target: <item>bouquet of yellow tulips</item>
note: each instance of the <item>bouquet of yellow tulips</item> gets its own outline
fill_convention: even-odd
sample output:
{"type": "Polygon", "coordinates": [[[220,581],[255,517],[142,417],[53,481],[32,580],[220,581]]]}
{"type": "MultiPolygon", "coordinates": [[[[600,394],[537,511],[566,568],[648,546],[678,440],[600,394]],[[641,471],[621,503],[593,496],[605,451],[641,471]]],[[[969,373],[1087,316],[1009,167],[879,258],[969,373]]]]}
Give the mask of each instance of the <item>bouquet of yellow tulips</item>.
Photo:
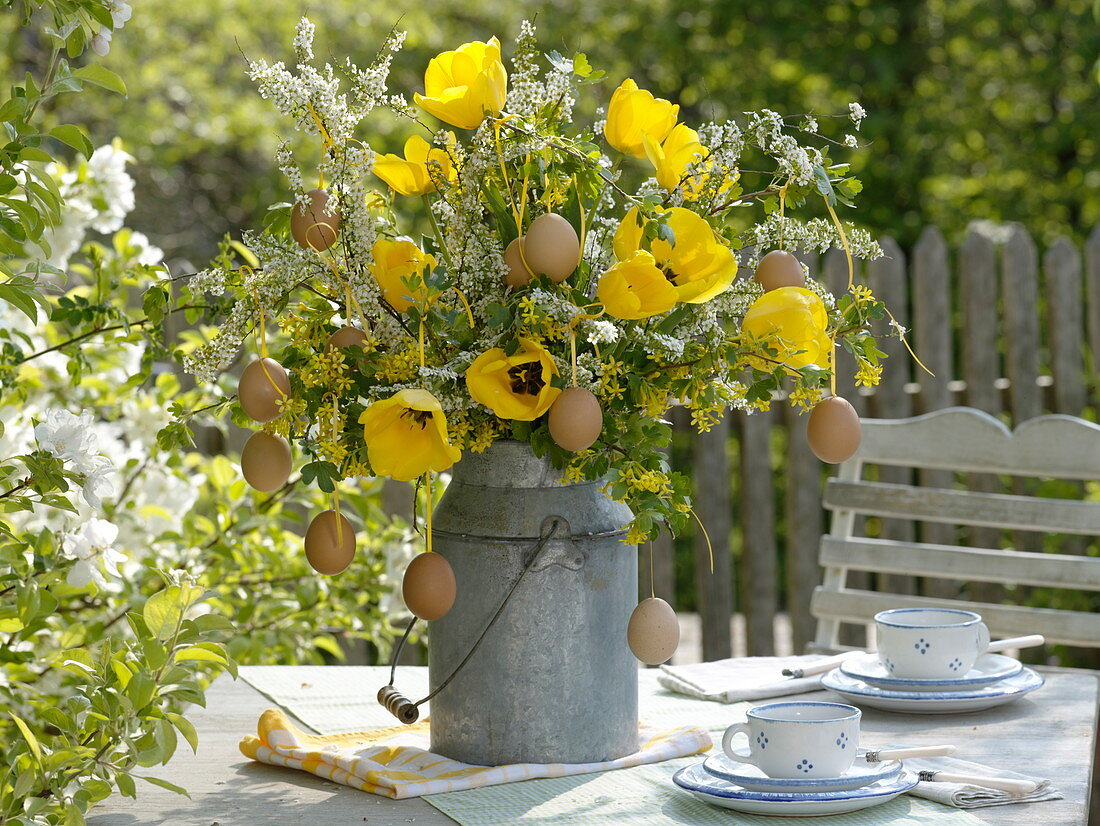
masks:
{"type": "MultiPolygon", "coordinates": [[[[869,234],[836,218],[835,204],[849,205],[861,186],[827,151],[857,141],[825,139],[812,115],[787,118],[766,110],[725,122],[688,124],[677,106],[625,78],[611,92],[583,55],[541,54],[531,25],[523,24],[507,67],[498,38],[463,44],[432,59],[411,102],[386,88],[387,69],[404,36],[394,32],[370,67],[313,65],[313,25],[303,19],[295,41],[297,69],[255,60],[250,70],[262,93],[293,120],[303,140],[322,144],[320,168],[303,172],[288,141],[277,154],[294,199],[273,209],[263,231],[245,233],[246,265],[228,255],[192,280],[191,291],[223,294],[226,313],[215,335],[188,355],[187,366],[202,380],[213,380],[251,339],[256,356],[238,385],[241,408],[261,428],[244,452],[244,472],[254,486],[271,490],[287,482],[295,442],[304,461],[302,479],[330,491],[347,478],[378,475],[409,481],[446,470],[466,453],[484,451],[495,439],[522,439],[572,479],[605,479],[608,495],[628,503],[635,515],[627,540],[637,543],[683,526],[691,511],[688,481],[667,466],[669,404],[685,405],[700,431],[709,428],[728,407],[764,410],[781,391],[805,410],[827,402],[830,422],[814,450],[831,462],[852,451],[851,412],[829,393],[835,348],[842,345],[856,355],[862,384],[877,383],[881,354],[867,328],[884,307],[858,282],[834,297],[786,250],[843,247],[851,259],[882,254],[869,234]],[[373,147],[364,120],[379,106],[406,118],[409,134],[398,154],[373,147]],[[580,95],[594,95],[599,121],[577,124],[572,113],[580,95]]],[[[327,574],[346,566],[348,524],[336,507],[310,528],[329,538],[310,559],[327,574]]],[[[856,131],[863,111],[856,105],[833,121],[856,131]]]]}

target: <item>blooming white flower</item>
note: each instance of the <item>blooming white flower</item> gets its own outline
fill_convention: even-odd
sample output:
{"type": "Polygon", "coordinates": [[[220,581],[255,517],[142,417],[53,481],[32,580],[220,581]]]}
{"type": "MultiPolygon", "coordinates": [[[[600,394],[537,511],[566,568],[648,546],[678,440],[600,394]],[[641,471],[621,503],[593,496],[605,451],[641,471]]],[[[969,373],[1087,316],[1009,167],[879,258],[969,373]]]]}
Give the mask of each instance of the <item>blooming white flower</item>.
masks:
{"type": "Polygon", "coordinates": [[[103,567],[113,576],[119,577],[118,564],[127,558],[113,547],[118,535],[118,527],[107,520],[91,518],[81,526],[77,532],[66,534],[62,539],[61,553],[65,558],[76,560],[76,564],[68,571],[66,582],[75,587],[84,587],[93,581],[99,588],[106,584],[103,567]]]}
{"type": "Polygon", "coordinates": [[[45,411],[43,419],[35,428],[35,436],[40,447],[65,462],[71,463],[74,470],[81,473],[86,473],[92,470],[98,457],[96,439],[92,431],[93,417],[90,412],[84,411],[78,416],[65,409],[59,408],[52,408],[45,411]]]}
{"type": "Polygon", "coordinates": [[[141,232],[135,231],[130,233],[128,245],[138,250],[136,258],[137,263],[144,265],[151,266],[159,264],[163,261],[164,255],[163,250],[155,245],[151,244],[147,236],[141,232]]]}
{"type": "Polygon", "coordinates": [[[92,50],[101,57],[106,56],[110,51],[112,35],[112,30],[104,27],[91,39],[89,44],[92,50]]]}
{"type": "Polygon", "coordinates": [[[132,9],[130,3],[123,0],[110,0],[107,4],[107,8],[111,15],[114,29],[118,29],[123,28],[125,24],[132,17],[132,9]]]}
{"type": "Polygon", "coordinates": [[[858,140],[854,134],[846,134],[843,140],[844,145],[848,147],[854,148],[858,148],[858,140]]]}
{"type": "Polygon", "coordinates": [[[90,471],[86,472],[86,479],[82,489],[83,498],[89,506],[97,510],[102,510],[102,498],[112,496],[117,492],[113,479],[115,470],[113,464],[104,457],[96,457],[98,460],[90,471]]]}
{"type": "Polygon", "coordinates": [[[866,117],[866,110],[857,102],[853,102],[849,104],[849,116],[858,130],[862,120],[866,117]]]}

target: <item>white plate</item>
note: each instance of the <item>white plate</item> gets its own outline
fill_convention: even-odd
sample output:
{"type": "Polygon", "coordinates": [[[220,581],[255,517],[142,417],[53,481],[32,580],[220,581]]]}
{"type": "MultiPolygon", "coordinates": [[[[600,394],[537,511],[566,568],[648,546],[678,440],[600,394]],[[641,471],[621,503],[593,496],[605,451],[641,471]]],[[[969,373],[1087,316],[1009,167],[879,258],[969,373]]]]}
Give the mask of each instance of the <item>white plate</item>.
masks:
{"type": "Polygon", "coordinates": [[[1024,666],[1017,660],[1003,655],[991,653],[980,656],[971,670],[964,675],[948,678],[923,679],[898,677],[891,674],[882,662],[878,654],[868,653],[853,657],[843,662],[839,667],[844,674],[868,684],[891,690],[910,691],[957,691],[981,688],[998,682],[1020,673],[1024,666]]]}
{"type": "Polygon", "coordinates": [[[963,691],[939,692],[917,691],[897,691],[880,688],[846,675],[838,668],[826,674],[822,679],[822,686],[835,692],[859,706],[866,706],[891,711],[914,713],[956,713],[982,710],[1010,702],[1044,685],[1044,678],[1026,666],[1018,674],[987,687],[963,691]]]}
{"type": "Polygon", "coordinates": [[[748,813],[777,816],[814,816],[849,813],[888,801],[916,786],[918,781],[915,773],[902,771],[890,779],[878,781],[862,788],[853,790],[815,793],[787,792],[782,793],[751,791],[710,775],[700,762],[678,771],[673,777],[673,782],[702,801],[716,806],[748,813]]]}
{"type": "MultiPolygon", "coordinates": [[[[771,792],[822,792],[852,790],[892,777],[901,771],[902,765],[900,761],[887,761],[867,763],[863,755],[857,757],[852,767],[838,778],[770,778],[754,765],[733,762],[723,753],[713,755],[703,762],[703,767],[709,774],[748,790],[771,792]]],[[[745,748],[733,752],[739,756],[749,757],[749,750],[745,748]]]]}

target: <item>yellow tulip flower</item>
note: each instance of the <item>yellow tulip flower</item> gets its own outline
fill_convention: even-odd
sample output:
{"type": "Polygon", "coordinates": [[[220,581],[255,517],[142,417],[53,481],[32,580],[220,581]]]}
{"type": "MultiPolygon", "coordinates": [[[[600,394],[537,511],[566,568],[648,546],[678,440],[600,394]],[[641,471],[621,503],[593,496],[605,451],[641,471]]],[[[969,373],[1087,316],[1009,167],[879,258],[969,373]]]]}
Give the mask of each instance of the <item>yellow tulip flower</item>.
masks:
{"type": "Polygon", "coordinates": [[[405,312],[412,306],[425,304],[430,298],[426,284],[427,274],[437,265],[434,256],[425,253],[410,241],[402,239],[395,240],[380,237],[372,247],[373,262],[370,267],[383,292],[384,299],[398,312],[405,312]],[[418,275],[422,284],[415,290],[409,288],[408,281],[418,275]]]}
{"type": "MultiPolygon", "coordinates": [[[[705,303],[727,289],[736,275],[737,265],[733,252],[718,239],[705,219],[688,209],[676,207],[669,210],[668,225],[675,237],[675,244],[661,239],[654,239],[650,246],[657,267],[661,269],[676,288],[678,300],[690,303],[705,303]]],[[[643,227],[639,225],[637,208],[632,208],[624,217],[615,235],[613,246],[618,261],[624,261],[642,247],[643,227]]]]}
{"type": "Polygon", "coordinates": [[[627,78],[613,93],[608,109],[604,135],[609,144],[625,154],[640,158],[646,155],[644,139],[647,135],[659,143],[663,142],[676,124],[679,106],[639,88],[633,79],[627,78]]]}
{"type": "Polygon", "coordinates": [[[643,135],[646,156],[655,168],[658,182],[665,190],[672,191],[682,182],[686,170],[689,165],[707,157],[708,151],[701,143],[697,132],[684,124],[678,124],[661,143],[651,135],[643,135]]]}
{"type": "Polygon", "coordinates": [[[387,476],[400,481],[414,480],[428,471],[441,471],[450,467],[461,458],[461,450],[449,443],[446,416],[438,400],[428,391],[420,389],[405,389],[386,399],[374,402],[360,415],[359,422],[364,426],[364,438],[371,467],[377,476],[387,476]]]}
{"type": "Polygon", "coordinates": [[[448,181],[453,181],[457,174],[447,152],[439,148],[434,148],[419,135],[413,135],[404,144],[404,158],[394,154],[384,154],[375,159],[372,171],[399,194],[407,196],[420,196],[434,191],[438,188],[436,181],[440,175],[448,181]],[[429,165],[437,167],[433,170],[429,170],[429,165]],[[433,173],[438,177],[434,180],[433,173]]]}
{"type": "Polygon", "coordinates": [[[627,258],[616,263],[605,272],[598,283],[597,295],[608,314],[620,319],[638,319],[645,318],[670,310],[677,302],[678,294],[676,288],[657,265],[653,255],[644,250],[638,250],[627,258]]]}
{"type": "MultiPolygon", "coordinates": [[[[832,343],[827,333],[828,316],[821,298],[810,290],[798,287],[781,287],[765,293],[753,303],[742,321],[742,333],[757,341],[766,343],[777,351],[775,358],[794,369],[812,364],[829,367],[832,343]]],[[[762,359],[750,359],[750,363],[762,370],[771,370],[774,365],[762,359]]]]}
{"type": "Polygon", "coordinates": [[[497,117],[504,107],[507,89],[507,72],[501,60],[500,42],[495,36],[486,43],[478,41],[463,44],[456,50],[443,52],[431,60],[425,72],[425,95],[413,94],[417,105],[446,123],[463,129],[476,129],[488,116],[497,117]]]}
{"type": "Polygon", "coordinates": [[[467,370],[465,375],[469,392],[474,400],[488,407],[501,419],[532,421],[545,413],[562,391],[551,384],[551,380],[557,373],[553,360],[548,351],[536,342],[521,337],[519,351],[509,357],[502,348],[493,348],[479,355],[467,370]]]}

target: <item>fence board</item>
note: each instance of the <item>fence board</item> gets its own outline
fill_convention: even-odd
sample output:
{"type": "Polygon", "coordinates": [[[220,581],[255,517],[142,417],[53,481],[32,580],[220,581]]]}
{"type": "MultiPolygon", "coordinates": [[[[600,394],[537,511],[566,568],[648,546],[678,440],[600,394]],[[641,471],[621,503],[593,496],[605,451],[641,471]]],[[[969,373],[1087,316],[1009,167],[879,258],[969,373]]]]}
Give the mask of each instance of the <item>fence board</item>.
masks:
{"type": "MultiPolygon", "coordinates": [[[[911,398],[906,389],[910,381],[912,359],[885,317],[874,325],[874,332],[881,337],[880,347],[887,355],[881,382],[870,400],[871,414],[879,418],[905,418],[912,414],[911,398]]],[[[909,302],[905,255],[894,239],[887,237],[879,241],[885,256],[868,264],[868,281],[875,295],[884,302],[898,324],[905,328],[909,326],[909,302]]],[[[880,535],[884,538],[899,541],[912,541],[915,535],[913,523],[909,520],[881,519],[880,535]]],[[[877,578],[880,588],[897,593],[916,593],[916,580],[912,577],[884,573],[877,578]]],[[[912,479],[912,469],[904,467],[881,467],[878,478],[886,483],[909,484],[912,479]]]]}
{"type": "Polygon", "coordinates": [[[741,443],[741,515],[743,540],[742,549],[741,603],[746,619],[747,650],[750,656],[770,655],[774,653],[774,617],[778,609],[777,578],[777,550],[775,538],[774,488],[770,444],[772,414],[768,412],[749,415],[739,412],[741,443]]]}
{"type": "Polygon", "coordinates": [[[1002,309],[1006,333],[1005,342],[1005,354],[1013,422],[1018,423],[1040,415],[1042,411],[1042,401],[1040,391],[1036,381],[1040,374],[1040,340],[1038,310],[1039,302],[1037,250],[1030,236],[1021,225],[1013,225],[1003,251],[1002,266],[1002,294],[1013,299],[1004,301],[1002,309]]]}
{"type": "Polygon", "coordinates": [[[1088,239],[1085,248],[1085,276],[1086,286],[1088,345],[1086,351],[1089,374],[1094,377],[1100,372],[1100,225],[1096,225],[1088,239]]]}
{"type": "Polygon", "coordinates": [[[1048,334],[1050,346],[1055,412],[1079,414],[1085,404],[1084,364],[1083,359],[1083,296],[1081,273],[1081,258],[1077,249],[1066,237],[1059,237],[1043,256],[1043,264],[1048,315],[1048,334]]]}
{"type": "MultiPolygon", "coordinates": [[[[920,386],[919,407],[922,413],[952,405],[952,395],[949,384],[953,376],[953,358],[951,285],[947,246],[943,234],[935,227],[928,227],[922,233],[914,249],[912,270],[914,334],[918,355],[934,376],[921,371],[918,379],[920,386]]],[[[957,530],[951,525],[924,524],[920,526],[920,541],[935,544],[955,544],[957,530]]],[[[951,487],[954,477],[948,472],[922,469],[919,473],[920,484],[937,487],[951,487]]],[[[925,591],[929,596],[950,597],[957,593],[958,584],[939,580],[924,582],[925,591]]]]}
{"type": "MultiPolygon", "coordinates": [[[[730,418],[727,413],[708,431],[695,436],[692,462],[695,485],[695,510],[710,537],[715,569],[711,573],[707,543],[702,530],[696,530],[694,539],[695,579],[701,621],[703,658],[707,660],[727,658],[733,653],[729,619],[733,612],[733,569],[730,543],[732,508],[728,451],[730,438],[730,418]]],[[[771,490],[771,477],[766,475],[759,482],[771,490]]]]}
{"type": "MultiPolygon", "coordinates": [[[[992,241],[986,236],[971,232],[967,236],[960,250],[958,269],[962,318],[960,335],[963,358],[963,374],[966,384],[966,400],[968,405],[995,415],[1001,411],[1001,395],[995,383],[1002,373],[997,345],[998,338],[996,252],[992,241]]],[[[999,529],[979,527],[967,531],[968,545],[985,548],[1000,548],[1002,533],[999,529]]],[[[978,601],[996,603],[1003,599],[1003,588],[992,582],[976,581],[968,585],[969,597],[978,601]]],[[[1002,490],[1002,483],[994,474],[969,474],[966,485],[972,490],[995,493],[1002,490]]]]}

